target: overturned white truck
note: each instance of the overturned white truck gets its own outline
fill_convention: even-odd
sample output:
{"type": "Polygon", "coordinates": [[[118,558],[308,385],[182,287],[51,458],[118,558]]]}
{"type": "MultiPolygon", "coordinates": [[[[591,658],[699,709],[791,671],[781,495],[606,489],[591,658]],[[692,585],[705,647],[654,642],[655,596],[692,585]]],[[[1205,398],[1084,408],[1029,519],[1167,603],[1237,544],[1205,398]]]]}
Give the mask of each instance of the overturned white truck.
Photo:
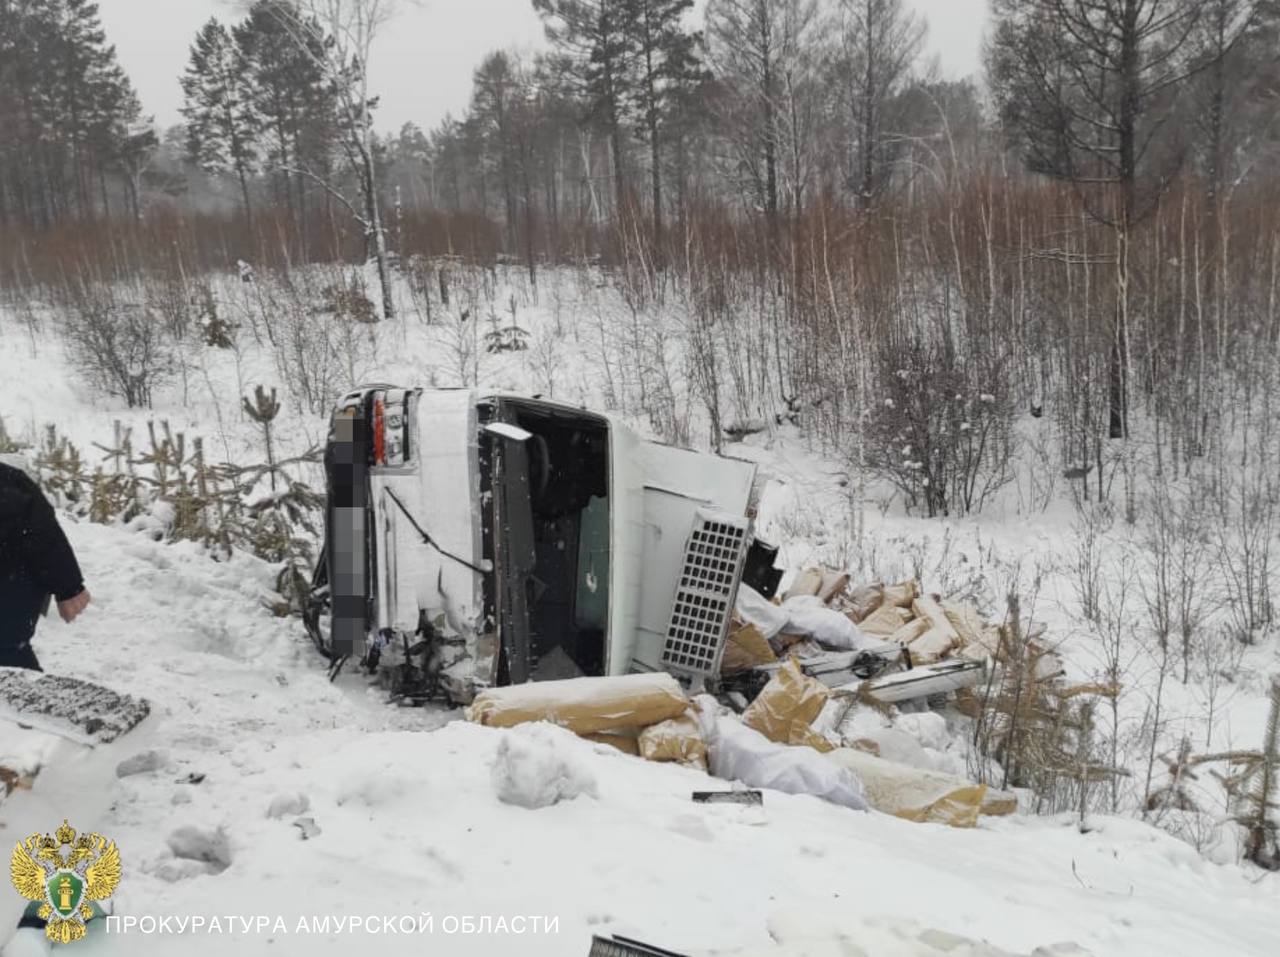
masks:
{"type": "MultiPolygon", "coordinates": [[[[309,633],[337,670],[348,660],[358,661],[402,699],[467,702],[484,687],[570,677],[667,670],[691,686],[717,690],[725,640],[745,566],[770,551],[752,545],[756,466],[749,462],[643,440],[618,418],[535,397],[469,390],[425,390],[374,384],[343,396],[333,414],[325,458],[328,492],[326,542],[315,576],[306,617],[309,633]]],[[[865,655],[828,655],[807,669],[831,685],[896,668],[901,649],[886,646],[868,671],[865,655]]],[[[893,700],[957,687],[956,677],[946,669],[893,677],[893,700]]]]}

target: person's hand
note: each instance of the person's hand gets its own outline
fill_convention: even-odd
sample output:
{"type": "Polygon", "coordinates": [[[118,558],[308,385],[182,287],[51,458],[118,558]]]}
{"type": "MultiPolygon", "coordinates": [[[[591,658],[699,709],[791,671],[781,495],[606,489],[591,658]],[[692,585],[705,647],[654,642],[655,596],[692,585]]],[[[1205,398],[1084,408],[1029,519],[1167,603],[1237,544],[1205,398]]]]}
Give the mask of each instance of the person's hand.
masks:
{"type": "Polygon", "coordinates": [[[77,618],[90,602],[91,597],[87,589],[82,589],[78,594],[71,598],[57,603],[58,611],[63,621],[69,624],[77,618]]]}

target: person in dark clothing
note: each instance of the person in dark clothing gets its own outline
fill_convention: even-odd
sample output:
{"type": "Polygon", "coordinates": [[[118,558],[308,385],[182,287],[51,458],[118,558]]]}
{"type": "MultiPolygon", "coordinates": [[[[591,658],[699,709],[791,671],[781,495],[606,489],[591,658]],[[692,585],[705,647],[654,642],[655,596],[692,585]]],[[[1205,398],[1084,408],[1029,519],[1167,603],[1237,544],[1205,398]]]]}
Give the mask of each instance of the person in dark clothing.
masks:
{"type": "Polygon", "coordinates": [[[38,486],[22,469],[0,462],[0,666],[41,670],[31,646],[38,618],[45,611],[51,595],[64,622],[70,623],[83,611],[90,601],[75,554],[59,524],[53,509],[38,486]]]}

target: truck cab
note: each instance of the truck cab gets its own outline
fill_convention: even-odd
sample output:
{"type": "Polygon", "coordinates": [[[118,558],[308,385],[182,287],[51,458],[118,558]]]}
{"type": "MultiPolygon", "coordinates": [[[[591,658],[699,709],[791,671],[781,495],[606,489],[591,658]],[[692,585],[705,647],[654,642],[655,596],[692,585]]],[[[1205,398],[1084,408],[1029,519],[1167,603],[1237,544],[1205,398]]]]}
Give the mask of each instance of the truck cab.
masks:
{"type": "Polygon", "coordinates": [[[396,694],[420,701],[434,696],[465,704],[483,687],[559,678],[666,670],[694,685],[716,674],[749,540],[755,465],[644,440],[617,417],[531,396],[471,390],[432,390],[376,385],[353,390],[339,401],[332,417],[325,457],[328,496],[325,544],[313,585],[307,624],[317,645],[335,664],[354,659],[382,678],[396,694]]]}

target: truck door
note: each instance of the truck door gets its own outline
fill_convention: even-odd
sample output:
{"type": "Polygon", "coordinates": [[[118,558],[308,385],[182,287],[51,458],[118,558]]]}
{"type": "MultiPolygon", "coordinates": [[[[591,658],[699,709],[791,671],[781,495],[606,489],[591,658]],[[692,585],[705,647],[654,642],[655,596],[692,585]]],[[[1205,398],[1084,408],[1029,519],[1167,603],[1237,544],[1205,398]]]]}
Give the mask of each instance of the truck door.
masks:
{"type": "Polygon", "coordinates": [[[529,595],[530,579],[536,564],[531,500],[527,434],[507,421],[512,417],[502,402],[482,409],[482,461],[488,469],[492,494],[492,516],[488,531],[496,578],[496,612],[501,643],[497,684],[521,684],[530,678],[529,644],[529,595]]]}

